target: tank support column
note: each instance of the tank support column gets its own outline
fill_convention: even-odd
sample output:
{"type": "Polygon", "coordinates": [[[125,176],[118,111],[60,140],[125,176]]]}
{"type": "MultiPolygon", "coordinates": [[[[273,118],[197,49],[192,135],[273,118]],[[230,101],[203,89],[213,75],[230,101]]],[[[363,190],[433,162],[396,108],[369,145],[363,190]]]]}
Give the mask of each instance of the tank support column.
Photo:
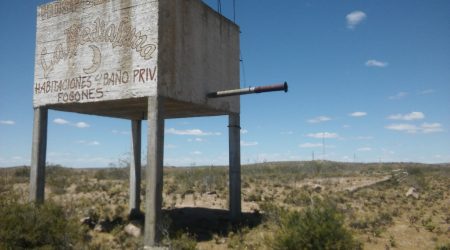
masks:
{"type": "Polygon", "coordinates": [[[131,120],[132,140],[131,156],[130,167],[130,171],[129,202],[130,216],[134,217],[140,214],[140,202],[141,204],[140,196],[141,186],[140,188],[141,182],[141,130],[142,120],[131,120]]]}
{"type": "Polygon", "coordinates": [[[45,183],[45,171],[46,157],[47,135],[47,128],[48,112],[47,108],[44,107],[34,108],[34,119],[33,130],[32,147],[30,181],[30,200],[39,203],[44,203],[45,183]]]}
{"type": "Polygon", "coordinates": [[[240,150],[240,113],[233,113],[229,115],[229,181],[229,203],[230,217],[232,222],[236,222],[240,220],[241,214],[241,173],[240,150]]]}
{"type": "Polygon", "coordinates": [[[157,246],[161,239],[162,198],[163,178],[163,157],[164,135],[164,116],[163,103],[164,99],[161,97],[148,97],[148,148],[146,176],[146,191],[145,198],[146,202],[145,215],[145,225],[144,244],[146,248],[157,246]]]}

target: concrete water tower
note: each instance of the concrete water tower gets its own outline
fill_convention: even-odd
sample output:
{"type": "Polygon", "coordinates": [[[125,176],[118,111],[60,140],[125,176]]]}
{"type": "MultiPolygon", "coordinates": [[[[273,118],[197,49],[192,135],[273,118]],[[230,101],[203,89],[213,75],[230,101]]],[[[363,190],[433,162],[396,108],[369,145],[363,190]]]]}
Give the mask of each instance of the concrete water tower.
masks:
{"type": "Polygon", "coordinates": [[[208,98],[206,94],[219,90],[239,88],[239,27],[198,0],[94,0],[90,1],[74,0],[60,0],[39,6],[37,10],[37,25],[33,105],[34,119],[30,191],[30,200],[44,202],[47,115],[48,109],[86,114],[121,118],[131,120],[133,148],[130,176],[130,210],[139,209],[141,141],[141,120],[148,120],[148,173],[145,179],[147,188],[145,198],[145,245],[152,246],[158,242],[158,224],[161,217],[163,168],[164,119],[172,118],[221,115],[229,115],[230,156],[230,211],[233,219],[238,219],[241,210],[240,201],[240,171],[239,96],[214,99],[208,98]]]}
{"type": "MultiPolygon", "coordinates": [[[[239,88],[239,27],[198,0],[59,0],[39,6],[37,10],[37,24],[33,107],[34,119],[30,187],[30,201],[44,202],[47,123],[48,109],[127,119],[131,121],[133,151],[130,172],[130,211],[138,211],[140,206],[141,150],[141,120],[148,120],[148,159],[145,201],[145,246],[154,246],[158,243],[160,234],[158,227],[161,218],[163,169],[164,120],[172,118],[225,115],[229,115],[229,207],[232,220],[238,220],[241,212],[240,161],[240,107],[239,96],[217,97],[244,93],[242,91],[215,93],[216,91],[239,88]]],[[[259,92],[251,87],[244,92],[259,92]]],[[[264,92],[275,89],[259,89],[264,92]]]]}

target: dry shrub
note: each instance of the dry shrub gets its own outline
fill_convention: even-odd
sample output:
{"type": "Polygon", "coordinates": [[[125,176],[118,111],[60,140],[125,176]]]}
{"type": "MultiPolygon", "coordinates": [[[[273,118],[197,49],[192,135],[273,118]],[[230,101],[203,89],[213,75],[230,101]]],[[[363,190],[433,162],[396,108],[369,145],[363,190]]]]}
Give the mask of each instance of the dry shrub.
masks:
{"type": "Polygon", "coordinates": [[[303,211],[298,211],[286,212],[282,214],[281,223],[271,242],[272,249],[281,249],[285,250],[290,249],[360,249],[362,245],[353,239],[351,232],[344,227],[344,222],[343,215],[337,209],[335,205],[327,201],[314,200],[313,205],[309,206],[303,211]]]}

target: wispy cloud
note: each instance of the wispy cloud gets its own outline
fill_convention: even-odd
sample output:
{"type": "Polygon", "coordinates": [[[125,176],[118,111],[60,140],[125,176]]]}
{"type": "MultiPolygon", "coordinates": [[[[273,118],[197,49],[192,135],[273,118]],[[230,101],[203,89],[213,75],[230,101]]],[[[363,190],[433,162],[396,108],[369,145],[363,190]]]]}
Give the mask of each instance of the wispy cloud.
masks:
{"type": "Polygon", "coordinates": [[[391,124],[387,126],[384,128],[391,130],[410,133],[415,133],[418,131],[418,127],[416,125],[410,124],[391,124]]]}
{"type": "Polygon", "coordinates": [[[425,133],[431,133],[440,132],[444,131],[441,124],[439,123],[423,123],[421,126],[422,132],[425,133]]]}
{"type": "Polygon", "coordinates": [[[382,67],[380,68],[386,67],[388,66],[388,62],[384,62],[373,59],[366,61],[365,65],[368,67],[382,67]]]}
{"type": "Polygon", "coordinates": [[[80,128],[85,128],[90,127],[90,125],[84,122],[78,122],[74,124],[75,127],[80,128]]]}
{"type": "Polygon", "coordinates": [[[302,143],[304,144],[300,144],[299,147],[302,148],[314,148],[321,147],[324,145],[321,143],[302,143]]]}
{"type": "Polygon", "coordinates": [[[416,111],[406,114],[394,114],[387,117],[388,119],[395,120],[403,120],[407,121],[416,120],[424,119],[425,117],[425,116],[422,112],[418,112],[416,111]]]}
{"type": "Polygon", "coordinates": [[[426,95],[434,93],[436,91],[433,89],[425,89],[427,90],[423,90],[419,92],[419,95],[426,95]]]}
{"type": "Polygon", "coordinates": [[[57,118],[52,121],[56,124],[64,125],[65,124],[69,124],[69,121],[66,120],[61,118],[57,118]]]}
{"type": "Polygon", "coordinates": [[[0,120],[0,124],[5,125],[15,125],[15,121],[9,120],[0,120]]]}
{"type": "Polygon", "coordinates": [[[337,138],[340,136],[336,133],[323,132],[320,132],[316,133],[310,133],[306,135],[308,137],[320,139],[325,138],[337,138]]]}
{"type": "Polygon", "coordinates": [[[362,152],[367,151],[365,152],[369,151],[372,151],[372,148],[370,147],[360,147],[362,148],[358,148],[357,151],[361,151],[362,152]]]}
{"type": "Polygon", "coordinates": [[[307,120],[308,123],[319,123],[327,121],[330,121],[331,119],[330,117],[324,116],[320,116],[307,120]]]}
{"type": "Polygon", "coordinates": [[[356,10],[346,15],[347,26],[348,27],[346,28],[353,29],[364,20],[367,18],[367,14],[362,11],[356,10]]]}
{"type": "Polygon", "coordinates": [[[356,117],[363,117],[367,115],[367,113],[365,112],[359,111],[355,111],[357,112],[350,113],[349,116],[356,117]]]}
{"type": "Polygon", "coordinates": [[[167,135],[168,134],[179,135],[183,135],[200,136],[204,136],[217,135],[221,135],[221,133],[219,132],[207,132],[203,131],[200,129],[192,129],[182,130],[178,130],[174,128],[170,128],[166,130],[167,135]]]}
{"type": "Polygon", "coordinates": [[[392,96],[389,96],[388,99],[391,100],[397,100],[402,99],[408,95],[408,93],[406,92],[398,92],[398,93],[392,96]]]}
{"type": "Polygon", "coordinates": [[[71,123],[71,122],[61,118],[55,118],[53,121],[53,123],[60,125],[69,125],[74,126],[78,128],[86,128],[91,126],[89,124],[85,122],[81,122],[71,123]]]}
{"type": "Polygon", "coordinates": [[[196,155],[202,155],[202,152],[197,150],[192,152],[191,153],[191,154],[196,155]]]}
{"type": "Polygon", "coordinates": [[[441,124],[439,123],[423,123],[419,126],[418,126],[411,124],[392,124],[385,127],[387,129],[401,132],[412,133],[430,133],[443,132],[444,130],[441,124]]]}
{"type": "Polygon", "coordinates": [[[76,143],[84,145],[92,146],[96,146],[100,145],[100,142],[96,141],[97,140],[92,141],[78,140],[80,141],[76,141],[76,143]]]}
{"type": "Polygon", "coordinates": [[[256,141],[242,141],[241,140],[240,145],[244,147],[253,146],[257,146],[258,144],[258,142],[256,141]]]}
{"type": "Polygon", "coordinates": [[[190,138],[186,141],[191,142],[204,142],[205,140],[201,138],[197,137],[198,138],[192,138],[194,139],[190,138]]]}
{"type": "Polygon", "coordinates": [[[241,129],[240,133],[243,134],[247,134],[248,132],[248,130],[246,129],[241,129]]]}

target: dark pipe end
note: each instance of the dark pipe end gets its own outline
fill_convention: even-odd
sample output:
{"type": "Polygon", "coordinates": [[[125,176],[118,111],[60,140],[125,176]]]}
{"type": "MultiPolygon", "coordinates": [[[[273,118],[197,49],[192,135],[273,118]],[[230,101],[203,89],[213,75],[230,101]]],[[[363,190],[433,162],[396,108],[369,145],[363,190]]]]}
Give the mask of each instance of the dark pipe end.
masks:
{"type": "Polygon", "coordinates": [[[284,83],[284,91],[285,93],[288,92],[288,85],[286,81],[284,83]]]}

